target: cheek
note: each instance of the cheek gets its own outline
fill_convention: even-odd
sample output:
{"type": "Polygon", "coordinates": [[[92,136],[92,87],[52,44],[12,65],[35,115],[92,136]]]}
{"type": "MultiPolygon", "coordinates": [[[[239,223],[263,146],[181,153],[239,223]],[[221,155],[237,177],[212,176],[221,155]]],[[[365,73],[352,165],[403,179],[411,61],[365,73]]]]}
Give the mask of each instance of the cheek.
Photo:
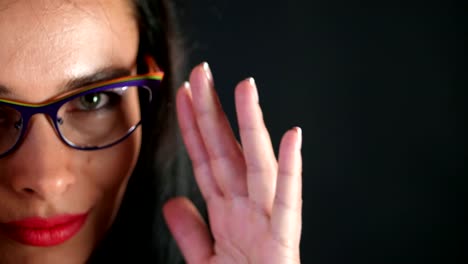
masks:
{"type": "MultiPolygon", "coordinates": [[[[92,177],[92,183],[100,194],[114,194],[125,188],[128,180],[135,166],[140,149],[141,141],[141,127],[138,127],[128,138],[112,147],[99,151],[95,151],[89,152],[84,166],[89,170],[88,172],[92,177]]],[[[122,104],[125,111],[126,118],[123,120],[129,120],[128,127],[136,123],[140,118],[137,90],[133,90],[126,98],[122,104]]],[[[125,123],[128,121],[120,121],[125,123]]]]}
{"type": "Polygon", "coordinates": [[[92,175],[89,183],[92,187],[95,202],[93,210],[95,211],[97,220],[100,224],[97,224],[105,229],[111,224],[118,210],[129,179],[137,162],[141,141],[141,128],[138,128],[130,137],[113,147],[100,151],[90,153],[88,157],[85,165],[87,172],[85,175],[92,175]]]}
{"type": "Polygon", "coordinates": [[[139,128],[137,131],[124,141],[111,148],[91,154],[87,157],[86,166],[90,171],[93,176],[93,182],[92,184],[96,186],[98,190],[105,193],[119,187],[130,175],[133,169],[139,150],[139,128]]]}

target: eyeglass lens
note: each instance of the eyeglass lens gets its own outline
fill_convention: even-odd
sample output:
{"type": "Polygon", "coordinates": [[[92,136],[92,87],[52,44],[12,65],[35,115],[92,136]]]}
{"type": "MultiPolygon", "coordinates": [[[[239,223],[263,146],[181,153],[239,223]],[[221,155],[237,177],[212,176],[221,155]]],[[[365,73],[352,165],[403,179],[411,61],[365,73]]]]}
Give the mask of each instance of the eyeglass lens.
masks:
{"type": "Polygon", "coordinates": [[[22,122],[22,118],[20,113],[14,109],[7,106],[0,105],[0,154],[4,153],[9,149],[17,142],[21,132],[22,122]]]}
{"type": "MultiPolygon", "coordinates": [[[[132,87],[121,87],[84,94],[67,102],[60,107],[57,113],[57,125],[60,135],[65,139],[66,143],[75,147],[84,148],[89,148],[102,147],[118,141],[124,137],[130,132],[131,128],[137,125],[141,120],[139,100],[139,96],[143,96],[142,100],[149,100],[149,89],[134,86],[132,87]]],[[[21,133],[22,120],[21,115],[18,111],[10,107],[4,105],[0,105],[0,155],[8,150],[15,145],[19,138],[21,133]]]]}

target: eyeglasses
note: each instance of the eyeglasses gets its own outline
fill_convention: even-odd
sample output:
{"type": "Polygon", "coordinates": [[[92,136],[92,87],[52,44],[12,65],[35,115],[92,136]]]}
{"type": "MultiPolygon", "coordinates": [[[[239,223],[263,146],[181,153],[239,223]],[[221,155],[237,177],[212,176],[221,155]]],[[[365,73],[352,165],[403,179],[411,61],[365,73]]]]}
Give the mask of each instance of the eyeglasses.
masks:
{"type": "Polygon", "coordinates": [[[164,73],[158,69],[153,60],[146,58],[150,70],[148,74],[130,76],[93,84],[71,92],[45,103],[33,104],[0,98],[0,158],[10,153],[18,146],[26,131],[31,117],[36,114],[46,114],[53,125],[59,137],[66,145],[79,150],[96,150],[110,147],[126,139],[142,123],[142,114],[153,99],[153,95],[163,79],[164,73]]]}

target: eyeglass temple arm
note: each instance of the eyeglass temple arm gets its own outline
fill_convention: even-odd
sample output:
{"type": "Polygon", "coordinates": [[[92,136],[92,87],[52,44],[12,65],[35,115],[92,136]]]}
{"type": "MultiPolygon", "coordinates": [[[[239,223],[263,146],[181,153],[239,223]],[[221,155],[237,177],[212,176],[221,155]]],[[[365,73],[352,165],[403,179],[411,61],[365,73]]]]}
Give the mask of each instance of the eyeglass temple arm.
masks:
{"type": "Polygon", "coordinates": [[[147,55],[146,57],[145,55],[145,60],[147,64],[149,72],[161,72],[161,70],[158,66],[155,61],[151,56],[147,55]]]}

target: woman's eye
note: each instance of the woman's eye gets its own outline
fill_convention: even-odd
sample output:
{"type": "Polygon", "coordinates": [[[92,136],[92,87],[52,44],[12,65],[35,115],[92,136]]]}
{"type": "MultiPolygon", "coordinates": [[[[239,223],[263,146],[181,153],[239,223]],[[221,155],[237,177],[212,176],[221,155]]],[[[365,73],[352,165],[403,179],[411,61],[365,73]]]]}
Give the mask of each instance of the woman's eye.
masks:
{"type": "Polygon", "coordinates": [[[81,110],[95,110],[101,108],[107,104],[110,100],[109,96],[107,94],[101,93],[92,93],[83,96],[79,98],[79,104],[77,107],[81,110]]]}
{"type": "Polygon", "coordinates": [[[77,98],[73,104],[75,109],[83,111],[91,111],[105,109],[110,108],[114,106],[121,101],[121,95],[115,92],[99,92],[97,93],[91,93],[77,98]]]}
{"type": "Polygon", "coordinates": [[[78,97],[66,104],[67,105],[66,109],[71,112],[78,111],[86,112],[87,111],[91,111],[110,110],[119,105],[126,91],[121,88],[115,89],[100,92],[90,93],[78,97]]]}
{"type": "Polygon", "coordinates": [[[9,118],[7,117],[9,117],[7,111],[0,106],[0,124],[2,124],[6,123],[9,118]]]}

